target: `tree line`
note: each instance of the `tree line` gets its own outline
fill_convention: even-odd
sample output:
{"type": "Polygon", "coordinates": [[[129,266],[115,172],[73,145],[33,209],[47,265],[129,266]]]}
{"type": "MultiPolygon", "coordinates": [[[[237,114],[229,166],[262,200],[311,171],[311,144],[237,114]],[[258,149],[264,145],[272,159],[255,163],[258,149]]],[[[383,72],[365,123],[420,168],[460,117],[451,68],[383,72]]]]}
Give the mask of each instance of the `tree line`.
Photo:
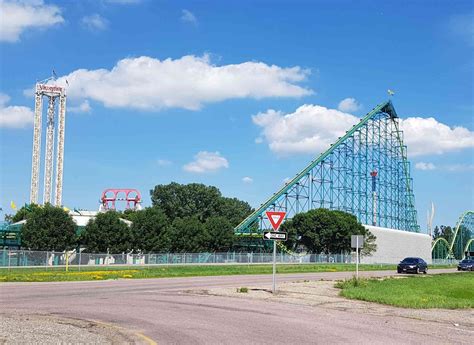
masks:
{"type": "MultiPolygon", "coordinates": [[[[216,187],[195,183],[184,185],[175,182],[165,185],[157,185],[150,192],[152,205],[142,210],[110,211],[99,213],[79,232],[71,216],[61,208],[47,204],[41,207],[36,205],[21,208],[12,218],[13,222],[27,219],[21,231],[22,247],[33,250],[59,251],[81,247],[87,252],[95,253],[150,252],[214,252],[245,249],[234,235],[234,227],[254,210],[247,202],[233,198],[224,197],[216,187]]],[[[358,222],[356,217],[345,212],[318,209],[297,215],[282,225],[282,230],[289,232],[289,240],[286,244],[289,250],[313,253],[337,253],[350,251],[350,234],[366,234],[367,245],[364,249],[366,255],[375,250],[375,237],[358,222]]],[[[265,241],[257,239],[264,247],[265,241]]]]}

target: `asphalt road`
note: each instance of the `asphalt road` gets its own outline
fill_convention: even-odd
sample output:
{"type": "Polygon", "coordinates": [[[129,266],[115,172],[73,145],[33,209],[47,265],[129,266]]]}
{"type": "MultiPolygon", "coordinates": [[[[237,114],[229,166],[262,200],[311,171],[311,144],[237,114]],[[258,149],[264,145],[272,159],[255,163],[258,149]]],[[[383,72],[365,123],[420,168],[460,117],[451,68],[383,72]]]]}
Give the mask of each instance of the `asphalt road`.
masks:
{"type": "MultiPolygon", "coordinates": [[[[38,313],[110,323],[145,335],[159,344],[314,344],[341,343],[386,344],[424,344],[469,343],[474,334],[474,330],[458,329],[449,324],[399,317],[358,313],[350,309],[340,310],[329,309],[322,306],[308,306],[196,294],[187,291],[224,287],[259,286],[271,288],[271,275],[254,275],[250,276],[232,276],[100,281],[86,282],[20,283],[0,283],[0,304],[2,312],[38,313]]],[[[351,277],[353,272],[336,272],[332,273],[292,274],[278,276],[278,281],[313,280],[333,280],[351,277]]],[[[361,276],[385,276],[394,273],[385,271],[361,272],[361,276]]],[[[431,270],[430,274],[437,272],[452,272],[452,270],[431,270]]]]}

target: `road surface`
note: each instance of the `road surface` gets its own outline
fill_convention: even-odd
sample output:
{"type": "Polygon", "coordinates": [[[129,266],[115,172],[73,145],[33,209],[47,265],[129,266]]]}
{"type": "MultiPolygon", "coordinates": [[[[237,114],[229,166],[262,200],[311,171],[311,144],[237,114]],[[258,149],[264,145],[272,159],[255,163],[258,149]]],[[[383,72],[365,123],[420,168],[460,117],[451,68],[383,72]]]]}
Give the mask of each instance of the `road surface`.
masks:
{"type": "MultiPolygon", "coordinates": [[[[437,322],[418,320],[390,315],[373,315],[354,311],[350,309],[337,310],[319,306],[296,305],[258,300],[250,300],[193,293],[188,291],[227,287],[254,286],[271,287],[271,275],[249,275],[245,276],[233,276],[96,281],[87,282],[17,283],[0,283],[0,304],[2,313],[36,313],[87,320],[94,320],[118,326],[144,335],[159,344],[322,344],[335,343],[392,344],[422,344],[469,343],[474,335],[474,329],[437,322]]],[[[352,277],[353,272],[287,274],[278,276],[278,281],[315,280],[334,280],[352,277]]],[[[361,276],[386,276],[394,273],[386,271],[361,272],[361,276]]],[[[431,270],[430,273],[449,272],[454,270],[431,270]]]]}

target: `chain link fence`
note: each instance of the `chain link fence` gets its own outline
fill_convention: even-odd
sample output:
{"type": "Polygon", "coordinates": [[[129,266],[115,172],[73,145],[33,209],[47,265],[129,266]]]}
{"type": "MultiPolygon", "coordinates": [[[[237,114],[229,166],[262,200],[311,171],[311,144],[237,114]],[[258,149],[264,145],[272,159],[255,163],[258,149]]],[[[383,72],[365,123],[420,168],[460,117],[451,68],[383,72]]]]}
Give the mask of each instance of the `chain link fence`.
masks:
{"type": "MultiPolygon", "coordinates": [[[[131,266],[197,264],[264,264],[273,262],[272,253],[246,253],[238,252],[216,253],[166,253],[132,254],[125,253],[119,254],[95,254],[72,251],[67,252],[13,250],[0,250],[0,267],[6,268],[21,267],[48,267],[68,265],[78,267],[105,266],[131,266]]],[[[314,254],[298,255],[281,252],[275,257],[278,263],[304,264],[309,263],[338,263],[348,264],[355,263],[355,254],[314,254]]],[[[431,264],[457,264],[458,260],[441,260],[437,259],[431,264]]],[[[381,264],[398,262],[400,258],[379,263],[381,264]]]]}

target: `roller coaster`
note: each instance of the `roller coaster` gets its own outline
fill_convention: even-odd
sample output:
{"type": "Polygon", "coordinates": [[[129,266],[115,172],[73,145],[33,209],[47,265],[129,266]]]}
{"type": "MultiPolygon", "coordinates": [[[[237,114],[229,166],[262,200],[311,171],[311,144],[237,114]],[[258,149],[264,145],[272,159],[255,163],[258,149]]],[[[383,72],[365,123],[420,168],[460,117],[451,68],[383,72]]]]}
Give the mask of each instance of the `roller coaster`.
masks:
{"type": "MultiPolygon", "coordinates": [[[[407,158],[407,148],[403,142],[403,133],[400,129],[399,118],[391,101],[389,100],[378,105],[367,114],[324,152],[311,162],[239,224],[234,230],[235,235],[240,238],[241,245],[251,250],[264,246],[261,233],[271,227],[265,211],[285,211],[288,218],[292,218],[295,214],[318,208],[324,208],[348,212],[356,216],[361,223],[380,227],[412,232],[420,232],[413,190],[413,180],[410,175],[410,163],[407,158]]],[[[458,220],[451,242],[443,238],[436,239],[432,245],[432,255],[433,259],[462,258],[467,254],[474,251],[474,211],[466,211],[458,220]]],[[[104,210],[114,207],[116,199],[127,201],[127,208],[131,202],[135,208],[140,205],[140,195],[131,190],[110,190],[113,195],[108,195],[108,189],[102,194],[101,205],[104,210]],[[117,192],[125,192],[125,198],[117,198],[117,192]]],[[[19,229],[13,225],[0,227],[0,247],[8,247],[14,244],[20,246],[19,229]]]]}
{"type": "Polygon", "coordinates": [[[235,229],[235,234],[243,238],[259,236],[262,231],[270,228],[265,211],[285,211],[288,218],[292,218],[295,214],[317,208],[324,208],[345,211],[355,215],[361,223],[419,233],[413,188],[413,181],[410,175],[410,163],[407,158],[407,149],[403,142],[403,134],[399,127],[398,116],[390,100],[378,105],[334,143],[244,220],[235,229]]]}
{"type": "Polygon", "coordinates": [[[455,226],[452,238],[450,242],[445,237],[439,237],[433,241],[432,248],[432,259],[462,259],[468,256],[474,256],[474,211],[465,211],[459,218],[455,226]]]}
{"type": "MultiPolygon", "coordinates": [[[[407,158],[407,148],[403,142],[403,133],[398,125],[399,118],[391,101],[389,100],[378,105],[372,110],[325,151],[312,161],[292,179],[263,203],[234,229],[236,236],[249,247],[257,247],[258,241],[263,245],[261,239],[263,231],[271,228],[265,211],[285,211],[289,219],[296,214],[318,208],[346,211],[356,216],[361,223],[387,228],[413,232],[419,232],[420,228],[418,224],[413,191],[413,181],[410,175],[410,163],[407,158]]],[[[432,244],[432,258],[464,258],[466,252],[473,251],[474,220],[473,211],[468,211],[461,216],[457,223],[452,243],[440,237],[432,244]]]]}

